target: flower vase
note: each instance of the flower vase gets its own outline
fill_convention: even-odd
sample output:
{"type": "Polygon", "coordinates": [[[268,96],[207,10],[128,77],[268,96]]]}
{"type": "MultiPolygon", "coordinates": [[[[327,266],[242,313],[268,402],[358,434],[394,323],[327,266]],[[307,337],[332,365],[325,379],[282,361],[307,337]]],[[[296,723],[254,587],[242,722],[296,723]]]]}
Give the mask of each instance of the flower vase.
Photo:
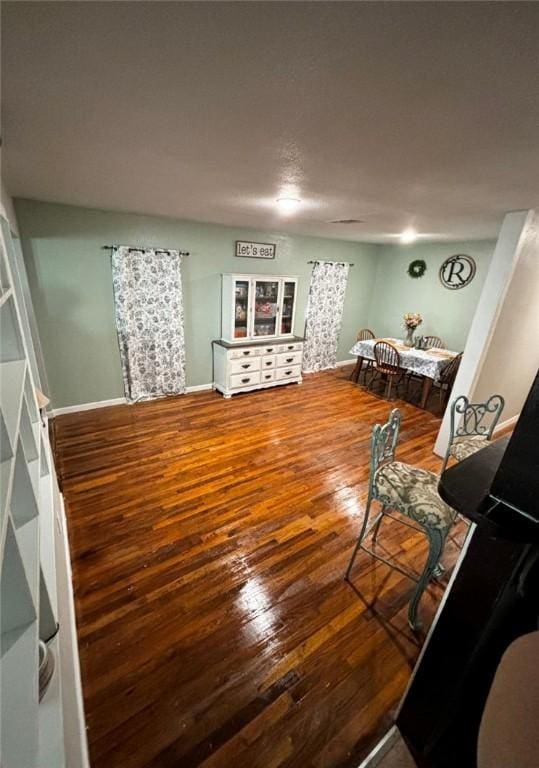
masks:
{"type": "Polygon", "coordinates": [[[414,331],[415,329],[411,327],[408,327],[406,331],[406,336],[404,340],[404,345],[408,347],[413,347],[414,343],[414,331]]]}

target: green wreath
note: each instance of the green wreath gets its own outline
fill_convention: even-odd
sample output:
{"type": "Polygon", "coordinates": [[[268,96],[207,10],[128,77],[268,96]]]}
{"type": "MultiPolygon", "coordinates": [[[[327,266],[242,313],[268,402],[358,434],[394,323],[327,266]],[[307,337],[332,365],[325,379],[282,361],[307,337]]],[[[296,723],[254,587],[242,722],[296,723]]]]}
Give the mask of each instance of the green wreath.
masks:
{"type": "Polygon", "coordinates": [[[409,264],[407,272],[410,277],[415,279],[423,277],[427,269],[427,266],[425,261],[421,259],[418,259],[413,261],[409,264]]]}

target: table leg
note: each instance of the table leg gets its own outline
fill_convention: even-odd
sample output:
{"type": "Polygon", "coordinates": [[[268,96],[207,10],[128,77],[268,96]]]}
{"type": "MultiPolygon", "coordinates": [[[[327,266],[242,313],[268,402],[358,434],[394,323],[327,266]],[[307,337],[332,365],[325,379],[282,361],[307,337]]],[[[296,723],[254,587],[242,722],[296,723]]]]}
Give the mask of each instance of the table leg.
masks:
{"type": "Polygon", "coordinates": [[[426,405],[433,383],[433,379],[429,377],[425,376],[423,378],[422,391],[420,404],[420,408],[425,409],[426,405]]]}
{"type": "Polygon", "coordinates": [[[365,358],[357,356],[357,360],[356,365],[349,379],[358,383],[363,364],[363,359],[365,358]]]}

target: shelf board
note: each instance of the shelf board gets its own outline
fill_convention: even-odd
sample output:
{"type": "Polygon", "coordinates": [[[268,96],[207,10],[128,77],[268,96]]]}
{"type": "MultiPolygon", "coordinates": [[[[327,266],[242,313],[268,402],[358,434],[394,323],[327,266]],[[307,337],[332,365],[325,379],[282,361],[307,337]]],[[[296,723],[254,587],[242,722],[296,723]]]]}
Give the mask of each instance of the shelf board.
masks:
{"type": "MultiPolygon", "coordinates": [[[[3,658],[16,638],[12,631],[26,626],[36,619],[37,612],[27,580],[26,573],[19,546],[12,523],[8,520],[0,578],[0,605],[1,609],[0,618],[0,654],[3,658]]],[[[39,554],[35,552],[36,559],[39,554]]]]}
{"type": "Polygon", "coordinates": [[[33,490],[37,500],[37,498],[39,491],[39,480],[40,476],[39,463],[39,456],[36,456],[35,458],[27,462],[28,470],[32,485],[33,490]]]}
{"type": "Polygon", "coordinates": [[[32,423],[39,425],[40,421],[39,416],[39,412],[35,395],[29,374],[27,373],[25,383],[25,397],[29,413],[29,416],[32,423]]]}
{"type": "MultiPolygon", "coordinates": [[[[23,445],[25,456],[28,462],[30,462],[38,458],[38,444],[36,441],[35,425],[32,425],[30,418],[26,397],[24,397],[21,412],[19,429],[23,445]]],[[[39,437],[39,427],[37,433],[39,437]]]]}
{"type": "Polygon", "coordinates": [[[0,295],[0,309],[12,294],[12,289],[13,288],[9,287],[0,295]]]}
{"type": "Polygon", "coordinates": [[[33,600],[35,604],[38,598],[39,578],[39,518],[35,517],[16,529],[15,533],[27,581],[33,600]]]}
{"type": "Polygon", "coordinates": [[[0,463],[0,554],[2,551],[3,535],[4,527],[4,523],[7,518],[7,502],[8,494],[10,489],[12,472],[14,464],[14,459],[12,457],[0,463]]]}
{"type": "Polygon", "coordinates": [[[55,534],[57,525],[53,503],[53,491],[51,474],[40,477],[39,485],[40,503],[40,529],[39,544],[41,568],[48,593],[53,613],[57,614],[57,594],[55,572],[56,574],[55,534]]]}
{"type": "Polygon", "coordinates": [[[4,301],[0,307],[0,362],[4,362],[21,361],[25,359],[25,353],[15,305],[14,297],[11,293],[4,301]]]}
{"type": "Polygon", "coordinates": [[[40,479],[49,475],[49,462],[47,453],[44,441],[42,436],[40,436],[41,447],[40,454],[40,479]]]}
{"type": "Polygon", "coordinates": [[[36,496],[36,491],[38,487],[39,473],[39,460],[36,459],[32,462],[26,462],[23,449],[20,441],[17,448],[15,460],[15,467],[10,500],[10,506],[15,526],[19,527],[38,514],[38,510],[36,496]]]}
{"type": "Polygon", "coordinates": [[[8,434],[12,447],[15,444],[19,421],[22,400],[24,379],[26,364],[25,360],[15,360],[17,361],[4,362],[0,363],[0,405],[8,434]]]}

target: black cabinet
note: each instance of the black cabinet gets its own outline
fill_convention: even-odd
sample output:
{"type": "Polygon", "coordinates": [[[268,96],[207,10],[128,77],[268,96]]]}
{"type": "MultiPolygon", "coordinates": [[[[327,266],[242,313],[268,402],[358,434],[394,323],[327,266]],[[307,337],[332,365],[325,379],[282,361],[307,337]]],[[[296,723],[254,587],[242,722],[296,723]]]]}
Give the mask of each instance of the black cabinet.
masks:
{"type": "Polygon", "coordinates": [[[452,587],[418,665],[397,719],[397,724],[420,768],[473,768],[476,764],[476,750],[478,731],[484,705],[500,658],[510,643],[521,635],[538,628],[539,607],[539,379],[538,375],[511,439],[495,443],[446,471],[440,481],[440,492],[444,499],[478,525],[471,538],[452,587]]]}

